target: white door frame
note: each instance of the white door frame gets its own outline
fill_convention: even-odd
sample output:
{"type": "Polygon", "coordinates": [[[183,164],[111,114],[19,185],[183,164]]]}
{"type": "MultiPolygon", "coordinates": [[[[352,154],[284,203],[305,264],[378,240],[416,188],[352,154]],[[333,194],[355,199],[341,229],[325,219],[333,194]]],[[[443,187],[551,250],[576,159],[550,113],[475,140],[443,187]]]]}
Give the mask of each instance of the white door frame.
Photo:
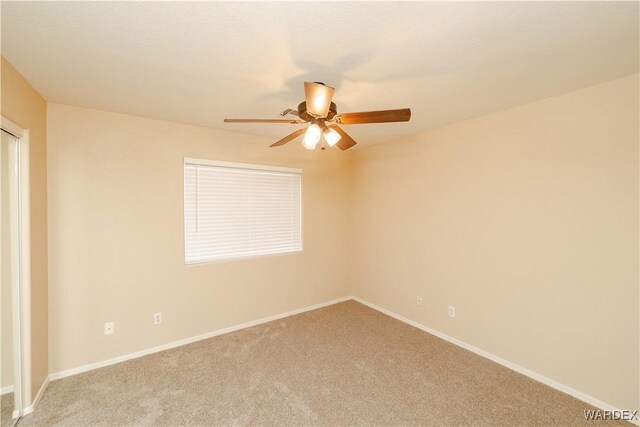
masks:
{"type": "Polygon", "coordinates": [[[14,395],[19,394],[21,397],[17,415],[22,415],[23,410],[31,405],[32,401],[31,384],[31,269],[30,256],[31,252],[30,243],[30,193],[29,170],[29,130],[24,129],[4,117],[1,117],[1,128],[18,138],[19,176],[19,216],[18,220],[19,226],[19,242],[20,246],[19,261],[19,297],[21,308],[20,324],[14,323],[14,336],[18,337],[20,348],[20,357],[15,357],[15,372],[19,373],[21,380],[18,384],[14,384],[14,395]]]}

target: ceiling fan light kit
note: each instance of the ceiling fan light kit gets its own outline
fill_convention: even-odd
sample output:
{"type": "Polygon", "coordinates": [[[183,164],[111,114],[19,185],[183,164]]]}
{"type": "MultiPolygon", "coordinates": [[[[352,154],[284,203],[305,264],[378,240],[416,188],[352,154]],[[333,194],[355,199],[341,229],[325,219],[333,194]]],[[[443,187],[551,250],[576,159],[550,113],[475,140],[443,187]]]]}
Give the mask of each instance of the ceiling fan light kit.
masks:
{"type": "Polygon", "coordinates": [[[320,82],[304,82],[305,100],[298,105],[297,112],[290,109],[284,110],[281,116],[289,114],[299,117],[295,119],[223,119],[228,123],[272,123],[299,124],[310,123],[307,128],[299,129],[281,139],[269,147],[275,147],[283,145],[295,139],[304,133],[302,144],[304,148],[314,150],[323,137],[329,147],[336,146],[342,150],[346,150],[357,144],[338,124],[343,124],[347,125],[358,124],[405,122],[410,120],[411,112],[410,108],[390,110],[337,114],[336,104],[332,102],[335,89],[320,82]]]}

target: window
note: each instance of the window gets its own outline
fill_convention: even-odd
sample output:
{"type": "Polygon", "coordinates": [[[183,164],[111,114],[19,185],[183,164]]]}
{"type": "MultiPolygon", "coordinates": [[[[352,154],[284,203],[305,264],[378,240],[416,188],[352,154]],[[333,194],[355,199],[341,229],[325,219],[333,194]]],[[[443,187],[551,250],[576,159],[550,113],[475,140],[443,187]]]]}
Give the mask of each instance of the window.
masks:
{"type": "Polygon", "coordinates": [[[301,169],[213,161],[184,158],[184,203],[185,259],[186,264],[288,253],[302,250],[301,191],[301,169]]]}

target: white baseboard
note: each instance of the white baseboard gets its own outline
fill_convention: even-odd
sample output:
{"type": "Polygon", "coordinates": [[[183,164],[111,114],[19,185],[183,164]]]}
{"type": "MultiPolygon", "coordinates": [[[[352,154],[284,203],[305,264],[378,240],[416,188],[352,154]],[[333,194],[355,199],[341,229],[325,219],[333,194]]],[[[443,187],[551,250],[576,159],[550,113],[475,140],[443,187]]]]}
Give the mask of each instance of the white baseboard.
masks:
{"type": "Polygon", "coordinates": [[[4,395],[8,393],[12,393],[14,390],[14,386],[12,385],[8,385],[10,386],[7,386],[0,388],[0,395],[4,395]]]}
{"type": "Polygon", "coordinates": [[[23,409],[23,416],[26,415],[31,414],[38,403],[42,397],[50,381],[50,376],[49,376],[45,378],[45,379],[34,399],[32,400],[31,404],[23,409]]]}
{"type": "MultiPolygon", "coordinates": [[[[481,349],[428,327],[369,302],[354,296],[354,300],[380,312],[447,341],[453,344],[477,354],[512,370],[551,387],[557,390],[576,398],[597,408],[609,411],[619,411],[621,410],[598,399],[528,369],[494,355],[481,349]]],[[[640,425],[640,420],[636,420],[630,421],[636,425],[640,425]]]]}
{"type": "Polygon", "coordinates": [[[49,379],[54,380],[59,379],[115,364],[147,355],[170,349],[217,336],[240,330],[276,320],[342,302],[343,302],[354,298],[348,296],[333,300],[286,312],[221,329],[207,333],[161,345],[151,348],[128,354],[78,367],[50,374],[49,379]]]}

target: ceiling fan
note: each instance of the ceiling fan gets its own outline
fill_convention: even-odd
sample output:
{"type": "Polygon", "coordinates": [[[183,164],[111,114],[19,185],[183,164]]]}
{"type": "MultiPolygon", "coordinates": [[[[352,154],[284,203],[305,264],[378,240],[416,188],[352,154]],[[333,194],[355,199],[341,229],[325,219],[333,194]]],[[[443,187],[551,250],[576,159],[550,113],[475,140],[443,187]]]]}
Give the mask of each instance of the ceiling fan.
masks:
{"type": "MultiPolygon", "coordinates": [[[[335,89],[320,82],[304,82],[305,100],[297,106],[297,110],[287,109],[282,112],[280,116],[293,115],[298,119],[223,119],[228,123],[262,123],[309,124],[306,128],[299,129],[281,139],[269,147],[275,147],[284,145],[304,134],[302,143],[303,147],[311,150],[315,149],[323,136],[326,143],[330,148],[336,146],[342,150],[352,148],[356,143],[338,124],[348,125],[393,122],[405,122],[410,120],[411,112],[409,108],[401,109],[337,114],[336,104],[332,102],[333,95],[335,89]]],[[[321,149],[326,149],[321,143],[321,149]]]]}

